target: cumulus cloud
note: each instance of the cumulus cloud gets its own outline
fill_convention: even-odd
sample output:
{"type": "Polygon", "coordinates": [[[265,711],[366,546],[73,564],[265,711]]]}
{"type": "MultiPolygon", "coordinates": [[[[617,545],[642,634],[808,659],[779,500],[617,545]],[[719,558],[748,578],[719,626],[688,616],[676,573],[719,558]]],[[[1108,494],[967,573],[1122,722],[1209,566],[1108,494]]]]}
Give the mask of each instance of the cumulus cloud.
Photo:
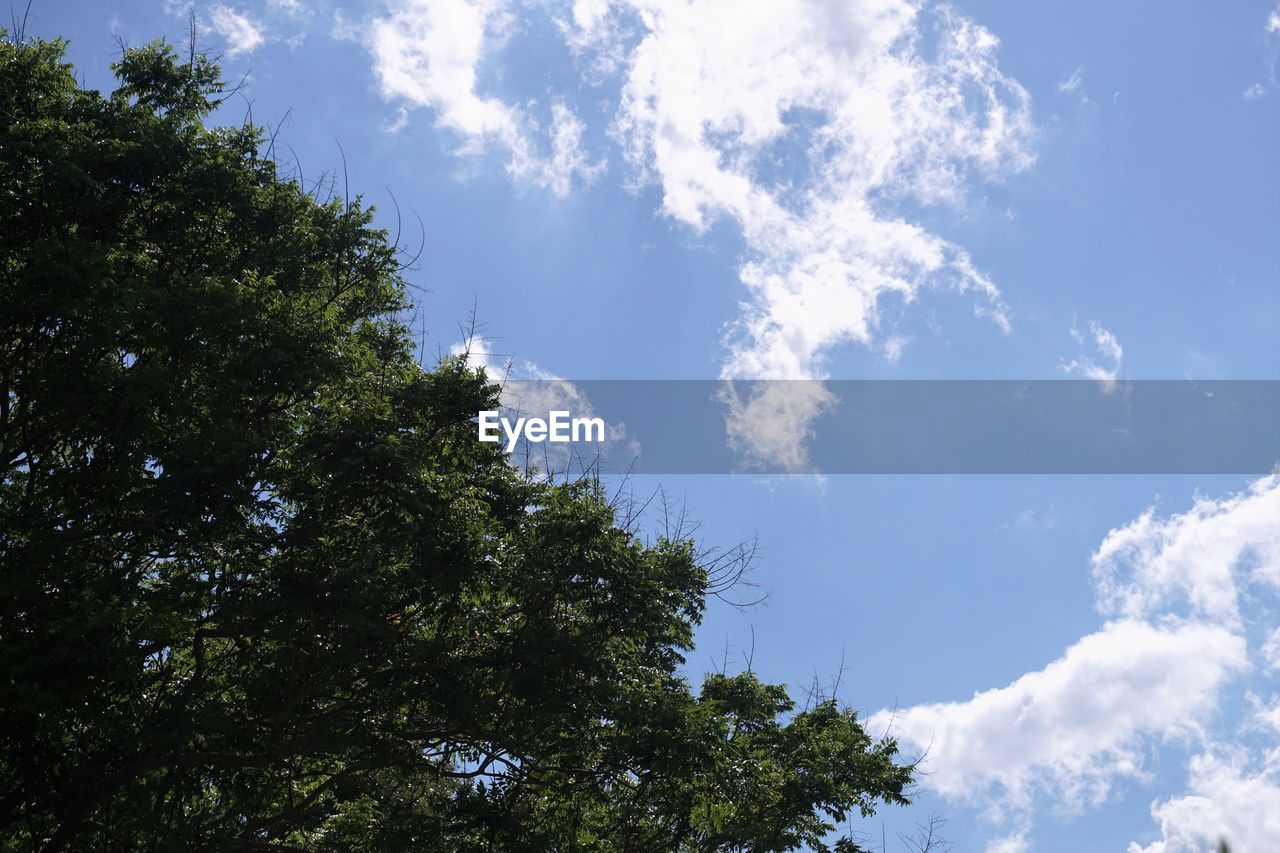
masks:
{"type": "Polygon", "coordinates": [[[1280,478],[1272,476],[1256,480],[1246,492],[1220,499],[1199,497],[1190,510],[1160,519],[1152,508],[1131,522],[1109,533],[1091,559],[1100,610],[1105,614],[1130,618],[1154,618],[1174,611],[1196,618],[1206,618],[1234,627],[1240,625],[1239,590],[1242,583],[1260,583],[1273,587],[1280,586],[1280,478]]]}
{"type": "Polygon", "coordinates": [[[261,27],[246,14],[239,12],[230,6],[216,5],[209,10],[208,23],[210,28],[224,39],[227,45],[227,52],[229,56],[252,52],[262,45],[265,40],[261,27]]]}
{"type": "Polygon", "coordinates": [[[590,161],[580,149],[582,125],[563,101],[553,102],[549,128],[542,128],[526,108],[478,92],[478,78],[482,62],[505,45],[517,20],[505,0],[398,0],[391,4],[386,15],[372,20],[363,36],[372,55],[381,93],[386,99],[432,111],[437,125],[454,133],[461,141],[461,154],[475,154],[493,145],[508,152],[507,170],[516,178],[546,188],[558,195],[567,194],[575,178],[590,182],[604,166],[590,161]],[[539,136],[545,131],[550,137],[551,154],[547,156],[539,152],[539,136]]]}
{"type": "Polygon", "coordinates": [[[1049,792],[1062,804],[1074,807],[1102,802],[1116,778],[1142,776],[1142,749],[1147,739],[1192,734],[1211,709],[1223,680],[1246,664],[1244,639],[1219,626],[1193,622],[1159,627],[1135,619],[1112,622],[1071,646],[1064,655],[1041,670],[1025,674],[1010,685],[978,693],[969,701],[921,705],[897,712],[881,712],[869,721],[873,728],[892,724],[905,740],[928,750],[929,772],[923,783],[945,797],[966,800],[994,797],[993,802],[1016,810],[1028,808],[1035,792],[1049,792]]]}
{"type": "MultiPolygon", "coordinates": [[[[1091,321],[1089,328],[1089,335],[1095,354],[1090,356],[1083,353],[1069,362],[1060,362],[1060,369],[1065,373],[1112,384],[1117,378],[1123,362],[1123,349],[1115,335],[1095,321],[1091,321]]],[[[1073,326],[1070,333],[1082,350],[1087,347],[1086,337],[1082,331],[1073,326]]]]}
{"type": "Polygon", "coordinates": [[[1109,532],[1091,558],[1098,611],[1110,620],[1069,647],[1060,658],[1001,687],[979,692],[967,701],[933,703],[872,715],[871,726],[892,728],[907,746],[927,753],[929,771],[921,784],[948,798],[982,805],[996,825],[1015,824],[1014,838],[1026,842],[1037,796],[1074,810],[1100,803],[1119,779],[1145,779],[1143,756],[1149,747],[1172,737],[1202,746],[1188,768],[1188,791],[1151,806],[1161,837],[1144,848],[1135,842],[1130,853],[1201,851],[1224,834],[1242,852],[1270,849],[1261,842],[1280,837],[1275,821],[1280,769],[1279,714],[1273,704],[1258,709],[1246,728],[1275,744],[1260,761],[1232,739],[1241,732],[1215,732],[1216,716],[1238,675],[1256,667],[1274,668],[1280,660],[1280,630],[1267,625],[1269,610],[1251,618],[1244,605],[1280,587],[1280,474],[1258,479],[1242,492],[1215,499],[1198,496],[1189,510],[1158,517],[1154,509],[1109,532]],[[1265,632],[1251,660],[1246,636],[1260,620],[1265,632]]]}
{"type": "Polygon", "coordinates": [[[1160,828],[1160,838],[1145,846],[1131,842],[1128,853],[1199,853],[1216,848],[1217,843],[1224,838],[1238,853],[1261,853],[1274,849],[1280,834],[1280,773],[1274,752],[1261,767],[1250,768],[1254,764],[1243,751],[1237,749],[1224,752],[1214,751],[1192,758],[1189,769],[1189,790],[1186,794],[1152,804],[1152,814],[1160,828]]]}

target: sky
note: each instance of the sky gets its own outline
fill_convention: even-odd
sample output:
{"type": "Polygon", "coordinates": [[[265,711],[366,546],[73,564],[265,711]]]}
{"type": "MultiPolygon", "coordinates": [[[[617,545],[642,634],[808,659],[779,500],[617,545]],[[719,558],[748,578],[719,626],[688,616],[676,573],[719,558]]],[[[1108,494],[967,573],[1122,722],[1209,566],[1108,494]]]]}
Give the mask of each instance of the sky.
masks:
{"type": "MultiPolygon", "coordinates": [[[[458,348],[477,316],[473,353],[533,374],[580,378],[1280,379],[1280,8],[1273,0],[936,4],[906,0],[523,0],[238,0],[194,6],[200,42],[242,86],[216,118],[271,127],[281,159],[308,184],[330,177],[371,203],[420,260],[409,273],[433,353],[458,348]]],[[[898,836],[937,813],[957,851],[1202,851],[1226,835],[1239,853],[1280,849],[1280,487],[1276,476],[678,476],[632,480],[638,494],[660,485],[698,520],[707,543],[758,542],[753,581],[768,600],[746,610],[712,602],[688,671],[746,667],[795,687],[834,684],[875,733],[888,731],[924,763],[915,804],[851,825],[876,845],[907,851],[898,836]]],[[[185,38],[190,3],[35,0],[27,33],[64,39],[84,84],[107,89],[118,44],[185,38]]]]}

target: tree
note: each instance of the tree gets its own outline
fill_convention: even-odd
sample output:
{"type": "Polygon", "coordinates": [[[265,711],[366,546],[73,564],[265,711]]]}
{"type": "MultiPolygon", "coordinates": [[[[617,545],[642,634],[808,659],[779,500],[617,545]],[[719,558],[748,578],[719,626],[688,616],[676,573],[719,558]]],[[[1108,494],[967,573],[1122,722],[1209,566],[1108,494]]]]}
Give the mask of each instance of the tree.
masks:
{"type": "Polygon", "coordinates": [[[697,544],[682,536],[643,539],[620,523],[597,482],[551,482],[516,471],[495,446],[474,440],[475,412],[496,406],[498,388],[459,358],[421,367],[403,319],[408,302],[395,247],[359,200],[321,199],[278,171],[257,128],[205,126],[226,93],[215,65],[197,54],[183,62],[163,43],[126,51],[114,68],[120,86],[107,96],[77,86],[60,42],[9,40],[0,47],[0,367],[0,838],[7,849],[397,849],[770,850],[822,845],[833,820],[905,800],[911,776],[891,740],[870,738],[852,713],[827,700],[799,712],[784,690],[747,674],[709,676],[696,694],[678,673],[713,582],[697,544]]]}

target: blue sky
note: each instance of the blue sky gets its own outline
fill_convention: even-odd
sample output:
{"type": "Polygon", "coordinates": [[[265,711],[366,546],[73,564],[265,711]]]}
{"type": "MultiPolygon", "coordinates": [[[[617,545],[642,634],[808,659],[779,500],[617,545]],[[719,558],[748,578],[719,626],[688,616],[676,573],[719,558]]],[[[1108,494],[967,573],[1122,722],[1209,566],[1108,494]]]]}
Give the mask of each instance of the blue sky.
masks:
{"type": "MultiPolygon", "coordinates": [[[[913,4],[907,0],[812,2],[405,0],[337,4],[320,0],[239,0],[196,5],[202,41],[245,86],[219,117],[274,125],[307,181],[340,169],[391,226],[393,197],[407,218],[407,242],[426,241],[414,273],[433,348],[449,351],[475,306],[489,353],[574,379],[759,377],[942,378],[1280,378],[1280,9],[1274,1],[913,4]]],[[[771,598],[755,609],[712,606],[690,669],[743,665],[747,649],[762,675],[799,686],[847,665],[840,695],[929,759],[917,805],[854,827],[889,842],[934,811],[948,818],[946,833],[960,851],[1202,851],[1225,832],[1243,853],[1280,848],[1280,619],[1280,482],[1239,477],[668,477],[664,478],[716,543],[760,538],[755,580],[771,598]]],[[[116,35],[133,44],[186,32],[186,4],[36,1],[28,31],[70,39],[70,56],[88,85],[107,88],[116,35]]]]}

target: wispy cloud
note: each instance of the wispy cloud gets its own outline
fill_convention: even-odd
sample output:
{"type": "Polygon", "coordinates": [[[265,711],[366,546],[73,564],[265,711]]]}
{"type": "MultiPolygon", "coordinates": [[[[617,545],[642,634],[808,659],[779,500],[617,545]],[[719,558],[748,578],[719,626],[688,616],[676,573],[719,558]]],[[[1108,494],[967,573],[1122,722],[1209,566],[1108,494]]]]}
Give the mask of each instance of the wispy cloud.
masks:
{"type": "Polygon", "coordinates": [[[1082,66],[1072,71],[1070,75],[1059,83],[1057,87],[1058,91],[1065,94],[1074,94],[1078,96],[1081,104],[1085,104],[1089,102],[1089,98],[1087,93],[1084,88],[1084,70],[1082,66]]]}
{"type": "Polygon", "coordinates": [[[1060,369],[1065,373],[1112,384],[1117,379],[1123,363],[1123,348],[1114,334],[1093,320],[1089,325],[1088,341],[1084,332],[1073,326],[1070,333],[1082,350],[1081,354],[1070,361],[1060,362],[1060,369]],[[1087,354],[1083,351],[1089,348],[1091,343],[1093,354],[1087,354]]]}
{"type": "Polygon", "coordinates": [[[1247,100],[1256,100],[1267,95],[1276,87],[1277,66],[1280,62],[1280,1],[1275,8],[1269,13],[1264,26],[1264,32],[1267,38],[1266,75],[1265,81],[1252,83],[1243,90],[1242,95],[1247,100]]]}
{"type": "MultiPolygon", "coordinates": [[[[999,42],[990,32],[951,10],[925,17],[909,2],[833,6],[807,2],[689,4],[672,0],[630,3],[643,32],[631,55],[615,129],[637,178],[663,189],[662,213],[697,230],[725,218],[739,227],[749,252],[738,272],[749,295],[742,318],[732,326],[723,373],[727,377],[802,378],[821,376],[827,352],[845,341],[869,342],[877,328],[880,300],[893,295],[910,301],[922,287],[941,283],[979,295],[985,312],[1004,328],[1009,324],[997,290],[964,250],[898,214],[897,202],[961,204],[972,173],[991,178],[1031,164],[1029,98],[1021,86],[1001,73],[994,58],[999,42]],[[937,53],[923,55],[920,36],[927,30],[937,36],[937,53]]],[[[594,17],[595,32],[579,37],[579,44],[617,45],[608,24],[594,17]]]]}
{"type": "MultiPolygon", "coordinates": [[[[720,220],[736,227],[746,246],[737,272],[745,289],[741,315],[727,327],[721,373],[725,378],[822,378],[830,352],[842,343],[876,343],[883,300],[913,301],[925,288],[947,288],[972,295],[976,312],[1007,333],[1009,316],[996,285],[962,247],[923,226],[910,212],[923,205],[962,207],[973,183],[1000,179],[1033,164],[1029,93],[998,68],[996,36],[948,6],[926,12],[909,0],[837,5],[815,0],[707,0],[577,0],[567,13],[551,13],[588,86],[615,81],[619,87],[609,134],[622,150],[628,186],[659,188],[662,214],[700,233],[720,220]]],[[[436,124],[458,136],[464,156],[491,148],[504,149],[512,176],[562,195],[602,174],[605,161],[583,151],[584,125],[561,93],[549,92],[550,115],[482,90],[480,70],[523,32],[519,14],[539,14],[547,7],[498,0],[393,0],[386,13],[361,25],[383,96],[394,103],[430,110],[436,124]]],[[[779,430],[802,435],[820,409],[762,406],[794,419],[779,430]]],[[[884,342],[885,357],[897,358],[905,338],[884,342]]]]}
{"type": "Polygon", "coordinates": [[[212,33],[224,43],[226,57],[234,58],[254,53],[269,44],[281,43],[296,47],[302,44],[306,34],[307,23],[313,13],[311,8],[301,0],[270,0],[249,4],[215,3],[208,7],[185,0],[164,0],[162,7],[166,15],[183,18],[195,11],[199,28],[204,33],[212,33]]]}
{"type": "Polygon", "coordinates": [[[554,100],[548,122],[538,122],[528,105],[519,106],[477,91],[480,65],[505,45],[517,20],[504,0],[397,0],[384,16],[372,20],[361,34],[371,53],[383,97],[408,106],[431,109],[437,125],[452,132],[461,140],[460,155],[478,154],[490,145],[508,152],[507,170],[516,178],[550,190],[557,195],[567,195],[575,179],[589,183],[603,170],[603,163],[589,158],[580,150],[583,126],[563,100],[554,100]],[[540,138],[546,135],[551,151],[545,155],[540,149],[540,138]]]}
{"type": "MultiPolygon", "coordinates": [[[[630,169],[629,183],[661,188],[661,213],[698,231],[724,219],[738,227],[748,250],[738,271],[748,295],[726,341],[725,376],[761,378],[820,377],[830,348],[849,341],[870,343],[878,328],[880,301],[891,296],[911,301],[924,287],[945,286],[976,295],[978,311],[1006,330],[1010,323],[998,290],[963,248],[926,229],[900,211],[916,205],[962,205],[972,180],[997,179],[1033,163],[1029,95],[996,64],[998,41],[990,32],[947,7],[929,14],[907,0],[835,6],[810,0],[687,3],[679,0],[578,0],[557,24],[590,84],[611,72],[621,77],[611,130],[630,169]]],[[[601,160],[581,152],[582,124],[563,98],[550,94],[551,115],[536,122],[529,108],[481,91],[479,69],[520,33],[516,14],[539,10],[496,0],[397,0],[364,31],[382,93],[389,100],[431,110],[437,124],[459,135],[464,154],[492,145],[507,150],[512,174],[561,193],[600,174],[601,160]]]]}

